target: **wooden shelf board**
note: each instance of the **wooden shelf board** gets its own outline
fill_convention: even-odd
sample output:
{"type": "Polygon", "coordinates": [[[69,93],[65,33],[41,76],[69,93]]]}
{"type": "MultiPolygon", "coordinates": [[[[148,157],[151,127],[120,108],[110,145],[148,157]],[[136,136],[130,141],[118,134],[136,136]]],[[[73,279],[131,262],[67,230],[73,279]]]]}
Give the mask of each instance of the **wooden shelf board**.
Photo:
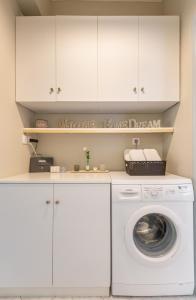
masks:
{"type": "Polygon", "coordinates": [[[24,134],[136,134],[155,133],[174,133],[174,128],[172,127],[161,127],[159,128],[24,128],[23,131],[24,134]]]}

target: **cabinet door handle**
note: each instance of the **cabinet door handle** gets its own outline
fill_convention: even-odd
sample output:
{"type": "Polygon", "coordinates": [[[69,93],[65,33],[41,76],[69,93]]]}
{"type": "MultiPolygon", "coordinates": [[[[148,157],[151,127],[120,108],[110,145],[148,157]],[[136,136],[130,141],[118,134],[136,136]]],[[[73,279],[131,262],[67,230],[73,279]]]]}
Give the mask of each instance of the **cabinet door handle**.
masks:
{"type": "Polygon", "coordinates": [[[47,206],[48,205],[51,203],[48,199],[46,202],[47,206]]]}
{"type": "Polygon", "coordinates": [[[143,88],[142,86],[141,91],[144,95],[145,91],[144,86],[143,88]]]}
{"type": "Polygon", "coordinates": [[[58,87],[57,92],[57,94],[60,94],[62,90],[60,89],[62,88],[58,87]]]}
{"type": "Polygon", "coordinates": [[[136,95],[137,93],[137,88],[135,87],[134,86],[133,91],[136,95]]]}
{"type": "Polygon", "coordinates": [[[55,201],[55,204],[58,205],[60,204],[60,201],[56,200],[58,201],[55,201]]]}
{"type": "Polygon", "coordinates": [[[54,91],[53,87],[52,89],[51,87],[49,92],[51,95],[54,91]]]}

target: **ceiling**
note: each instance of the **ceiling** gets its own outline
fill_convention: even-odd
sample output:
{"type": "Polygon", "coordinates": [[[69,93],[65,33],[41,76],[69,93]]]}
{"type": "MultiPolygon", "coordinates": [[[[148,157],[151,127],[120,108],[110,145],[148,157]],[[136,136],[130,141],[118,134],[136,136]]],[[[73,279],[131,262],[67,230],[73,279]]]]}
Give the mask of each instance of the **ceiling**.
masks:
{"type": "MultiPolygon", "coordinates": [[[[164,0],[72,0],[73,2],[82,1],[87,1],[94,2],[92,1],[101,2],[108,1],[115,2],[113,1],[118,2],[161,2],[164,0]]],[[[70,0],[68,0],[49,0],[52,2],[66,2],[70,0]]]]}
{"type": "MultiPolygon", "coordinates": [[[[84,10],[86,15],[87,11],[89,15],[92,14],[92,5],[93,7],[93,15],[99,14],[101,15],[100,11],[100,7],[98,7],[95,14],[94,9],[95,11],[94,3],[97,6],[101,5],[105,2],[106,3],[110,2],[114,4],[114,3],[120,5],[120,2],[124,4],[129,5],[129,3],[137,4],[141,7],[146,4],[152,5],[156,3],[160,3],[164,1],[162,0],[15,0],[17,1],[22,13],[27,16],[30,15],[35,15],[33,16],[40,15],[47,15],[51,13],[51,4],[54,4],[53,7],[57,7],[58,9],[55,13],[55,14],[59,14],[59,9],[62,14],[63,9],[66,5],[67,4],[69,8],[72,7],[73,11],[65,11],[65,15],[67,13],[72,15],[74,10],[74,14],[84,14],[84,10]],[[82,12],[81,8],[81,2],[84,7],[82,12]],[[80,11],[78,12],[76,7],[80,7],[80,11]],[[89,7],[91,3],[91,9],[90,11],[89,7]],[[60,4],[60,9],[59,7],[60,4]]],[[[122,13],[122,8],[120,12],[124,15],[124,12],[122,13]]],[[[117,15],[116,14],[113,9],[113,14],[117,15]]],[[[111,14],[107,10],[107,14],[111,14]]]]}

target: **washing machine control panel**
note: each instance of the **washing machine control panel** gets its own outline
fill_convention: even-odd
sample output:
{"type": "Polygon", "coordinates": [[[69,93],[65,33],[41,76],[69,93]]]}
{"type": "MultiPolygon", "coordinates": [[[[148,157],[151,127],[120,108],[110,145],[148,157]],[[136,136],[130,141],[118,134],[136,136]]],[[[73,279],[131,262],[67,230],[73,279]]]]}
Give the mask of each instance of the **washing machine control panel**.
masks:
{"type": "Polygon", "coordinates": [[[184,194],[185,193],[190,192],[192,189],[190,185],[178,185],[178,190],[179,192],[184,194]]]}
{"type": "Polygon", "coordinates": [[[189,201],[193,201],[193,188],[191,184],[183,184],[181,185],[153,185],[144,185],[142,188],[142,192],[143,200],[152,201],[189,201]]]}
{"type": "Polygon", "coordinates": [[[164,188],[162,186],[154,185],[155,186],[151,185],[147,185],[149,186],[143,186],[142,190],[143,198],[144,200],[155,201],[155,200],[157,201],[161,201],[163,199],[164,193],[164,188]]]}

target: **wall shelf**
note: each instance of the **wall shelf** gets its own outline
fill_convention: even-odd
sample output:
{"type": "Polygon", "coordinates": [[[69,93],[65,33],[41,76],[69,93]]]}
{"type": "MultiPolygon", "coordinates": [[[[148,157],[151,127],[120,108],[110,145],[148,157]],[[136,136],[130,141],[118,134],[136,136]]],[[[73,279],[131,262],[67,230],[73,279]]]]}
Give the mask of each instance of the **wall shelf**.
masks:
{"type": "Polygon", "coordinates": [[[161,127],[159,128],[24,128],[23,131],[24,134],[144,134],[149,133],[147,134],[158,133],[174,133],[174,128],[172,127],[161,127]]]}

